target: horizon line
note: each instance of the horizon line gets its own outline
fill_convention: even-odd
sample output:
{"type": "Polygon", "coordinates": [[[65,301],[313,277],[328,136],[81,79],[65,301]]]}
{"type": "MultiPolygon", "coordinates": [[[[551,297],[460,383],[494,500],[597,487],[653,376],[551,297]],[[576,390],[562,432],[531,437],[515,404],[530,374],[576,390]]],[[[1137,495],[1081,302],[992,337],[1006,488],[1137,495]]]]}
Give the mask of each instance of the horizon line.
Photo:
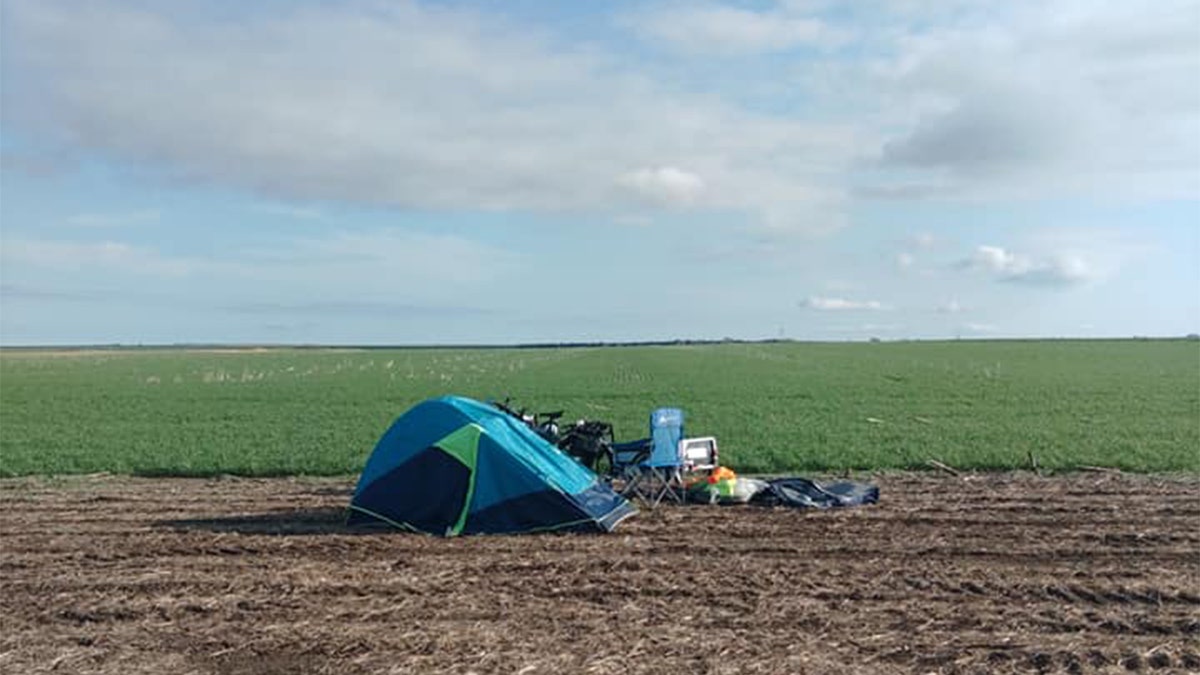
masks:
{"type": "Polygon", "coordinates": [[[842,344],[853,343],[866,344],[920,342],[1048,342],[1072,341],[1089,342],[1114,341],[1200,341],[1200,334],[1191,333],[1183,335],[1161,336],[1144,336],[1076,337],[1070,336],[1036,337],[964,336],[947,337],[812,339],[788,338],[738,339],[733,338],[713,339],[698,339],[680,338],[665,340],[522,342],[508,343],[422,343],[400,344],[368,343],[206,342],[138,343],[113,342],[109,343],[25,344],[7,345],[0,343],[0,350],[34,351],[43,350],[77,351],[196,350],[234,349],[239,350],[282,350],[287,349],[310,350],[334,349],[351,350],[424,349],[530,349],[706,345],[733,344],[842,344]]]}

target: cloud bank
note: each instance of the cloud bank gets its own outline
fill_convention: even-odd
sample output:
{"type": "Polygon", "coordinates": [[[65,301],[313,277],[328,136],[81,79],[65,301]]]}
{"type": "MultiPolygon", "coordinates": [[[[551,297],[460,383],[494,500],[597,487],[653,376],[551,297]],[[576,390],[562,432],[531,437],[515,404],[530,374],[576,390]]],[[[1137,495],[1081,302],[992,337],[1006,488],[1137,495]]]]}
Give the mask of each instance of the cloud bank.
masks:
{"type": "Polygon", "coordinates": [[[1133,6],[1073,2],[852,6],[835,11],[819,3],[791,2],[760,11],[724,4],[654,4],[609,20],[651,46],[668,45],[652,59],[602,44],[583,44],[476,9],[409,2],[294,3],[277,12],[248,11],[234,23],[202,2],[139,3],[12,0],[4,5],[3,120],[6,132],[39,138],[36,151],[5,149],[4,167],[15,171],[90,155],[117,159],[163,180],[248,189],[274,200],[308,203],[326,200],[424,210],[626,213],[639,209],[694,209],[737,214],[739,224],[775,232],[827,233],[847,226],[854,199],[1032,199],[1077,194],[1123,199],[1193,196],[1200,177],[1199,3],[1164,0],[1152,12],[1133,6]],[[735,65],[697,71],[696,59],[715,65],[733,54],[735,65]]]}
{"type": "Polygon", "coordinates": [[[228,185],[250,189],[273,200],[307,202],[329,200],[413,209],[617,213],[638,208],[701,207],[739,212],[789,230],[828,230],[835,218],[809,216],[836,203],[842,190],[831,179],[837,167],[849,165],[854,142],[845,125],[753,113],[715,98],[661,85],[615,55],[567,45],[494,16],[407,2],[288,5],[279,13],[251,12],[237,24],[208,15],[204,3],[159,4],[15,2],[5,9],[5,126],[36,133],[62,147],[115,158],[185,183],[228,185]]]}
{"type": "Polygon", "coordinates": [[[868,193],[903,198],[953,197],[1027,199],[1049,195],[1086,194],[1109,198],[1193,197],[1200,170],[1200,93],[1195,74],[1200,71],[1200,5],[1190,0],[1165,0],[1150,11],[1136,5],[1069,2],[966,4],[956,14],[930,6],[921,18],[932,19],[935,29],[909,29],[898,43],[900,51],[882,67],[879,81],[903,112],[893,118],[903,130],[882,144],[878,166],[894,174],[889,185],[870,186],[868,193]]]}

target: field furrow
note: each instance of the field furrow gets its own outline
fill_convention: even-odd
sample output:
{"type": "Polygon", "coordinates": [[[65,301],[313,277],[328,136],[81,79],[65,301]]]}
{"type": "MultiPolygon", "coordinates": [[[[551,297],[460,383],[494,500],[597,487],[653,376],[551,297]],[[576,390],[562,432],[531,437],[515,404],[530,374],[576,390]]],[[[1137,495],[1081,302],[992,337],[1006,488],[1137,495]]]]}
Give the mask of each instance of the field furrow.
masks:
{"type": "Polygon", "coordinates": [[[20,479],[0,482],[0,667],[5,672],[178,673],[540,673],[1015,672],[1183,672],[1200,669],[1200,555],[1194,517],[1200,492],[1197,479],[1084,474],[1047,478],[1026,474],[982,474],[959,478],[909,474],[878,474],[883,500],[875,506],[826,513],[755,507],[666,507],[643,512],[609,536],[437,537],[347,530],[342,520],[352,485],[345,479],[147,479],[100,476],[64,480],[20,479]]]}

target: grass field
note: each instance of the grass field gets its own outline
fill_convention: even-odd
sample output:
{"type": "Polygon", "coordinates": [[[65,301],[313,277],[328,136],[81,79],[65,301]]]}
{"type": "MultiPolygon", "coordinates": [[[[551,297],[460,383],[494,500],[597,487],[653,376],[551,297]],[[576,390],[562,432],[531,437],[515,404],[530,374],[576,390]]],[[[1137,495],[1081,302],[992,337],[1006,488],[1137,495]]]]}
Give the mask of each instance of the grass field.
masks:
{"type": "Polygon", "coordinates": [[[665,404],[686,409],[688,434],[718,436],[724,463],[745,472],[915,468],[933,459],[965,469],[1007,469],[1028,466],[1031,453],[1043,469],[1062,470],[1084,465],[1110,466],[1133,471],[1200,471],[1200,343],[1193,341],[1035,341],[820,344],[796,343],[530,349],[261,350],[257,351],[117,350],[70,352],[0,351],[0,475],[109,472],[154,475],[350,474],[360,470],[379,436],[396,416],[424,398],[452,393],[488,400],[507,397],[534,410],[567,409],[567,418],[590,417],[614,422],[618,441],[644,436],[649,410],[665,404]]]}

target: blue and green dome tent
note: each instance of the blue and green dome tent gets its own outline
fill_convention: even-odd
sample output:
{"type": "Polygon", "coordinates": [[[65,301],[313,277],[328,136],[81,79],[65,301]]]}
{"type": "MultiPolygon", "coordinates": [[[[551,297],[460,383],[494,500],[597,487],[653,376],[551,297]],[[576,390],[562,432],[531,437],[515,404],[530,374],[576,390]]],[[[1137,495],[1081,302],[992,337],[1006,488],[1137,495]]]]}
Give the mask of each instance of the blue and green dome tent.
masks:
{"type": "Polygon", "coordinates": [[[351,503],[350,524],[381,522],[405,529],[445,536],[490,533],[513,533],[555,530],[610,532],[620,521],[636,512],[633,506],[600,480],[596,475],[509,415],[489,405],[468,398],[449,396],[421,402],[397,419],[379,440],[360,478],[351,503]]]}

